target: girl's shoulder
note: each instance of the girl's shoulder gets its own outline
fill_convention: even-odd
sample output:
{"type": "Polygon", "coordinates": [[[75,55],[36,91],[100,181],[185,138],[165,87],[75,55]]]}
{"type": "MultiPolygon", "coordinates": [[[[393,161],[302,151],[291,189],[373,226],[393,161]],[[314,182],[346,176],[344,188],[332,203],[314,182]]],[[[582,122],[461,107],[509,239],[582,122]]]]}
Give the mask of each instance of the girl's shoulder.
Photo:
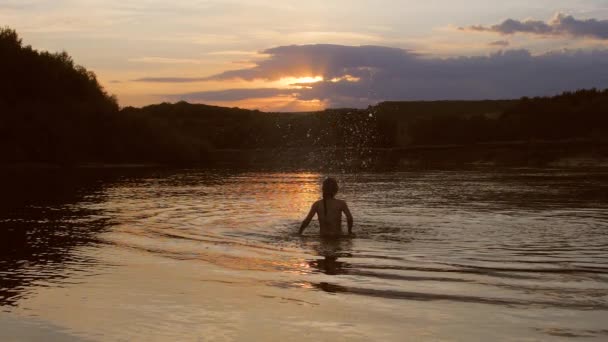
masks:
{"type": "Polygon", "coordinates": [[[343,209],[348,208],[347,202],[344,200],[338,200],[338,201],[340,205],[343,209]]]}

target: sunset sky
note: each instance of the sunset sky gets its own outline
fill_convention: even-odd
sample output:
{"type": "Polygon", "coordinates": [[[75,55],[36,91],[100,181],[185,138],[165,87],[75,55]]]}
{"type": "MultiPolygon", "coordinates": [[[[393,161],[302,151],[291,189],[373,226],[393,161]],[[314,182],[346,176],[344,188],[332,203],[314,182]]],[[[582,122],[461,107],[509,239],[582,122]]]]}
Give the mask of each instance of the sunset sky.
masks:
{"type": "Polygon", "coordinates": [[[0,24],[17,30],[26,43],[38,49],[54,51],[66,50],[80,64],[95,72],[105,88],[118,96],[121,106],[138,106],[166,101],[187,101],[258,109],[268,111],[302,111],[333,107],[363,107],[384,100],[479,99],[546,95],[586,87],[608,88],[608,0],[513,0],[509,1],[465,0],[461,1],[327,0],[288,1],[252,0],[212,1],[192,0],[0,0],[0,24]]]}

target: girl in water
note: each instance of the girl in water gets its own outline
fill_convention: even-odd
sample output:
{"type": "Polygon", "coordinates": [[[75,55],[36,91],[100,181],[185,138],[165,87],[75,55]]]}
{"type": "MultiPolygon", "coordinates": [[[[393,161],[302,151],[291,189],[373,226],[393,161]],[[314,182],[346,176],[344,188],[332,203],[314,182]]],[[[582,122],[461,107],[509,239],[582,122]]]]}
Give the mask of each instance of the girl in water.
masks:
{"type": "Polygon", "coordinates": [[[307,216],[303,222],[299,230],[300,236],[304,230],[310,223],[316,213],[319,221],[321,236],[339,236],[343,235],[342,226],[342,213],[346,214],[349,235],[353,235],[352,231],[353,223],[353,218],[345,201],[336,199],[335,196],[339,189],[337,181],[333,178],[326,178],[322,185],[323,199],[318,201],[313,204],[307,216]]]}

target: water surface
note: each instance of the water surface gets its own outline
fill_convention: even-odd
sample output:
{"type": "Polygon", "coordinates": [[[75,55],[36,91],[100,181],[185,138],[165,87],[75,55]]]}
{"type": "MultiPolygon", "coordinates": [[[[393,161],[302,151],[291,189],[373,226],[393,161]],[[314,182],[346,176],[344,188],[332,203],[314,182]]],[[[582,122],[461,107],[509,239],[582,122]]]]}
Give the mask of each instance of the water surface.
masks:
{"type": "Polygon", "coordinates": [[[319,196],[319,185],[325,175],[313,172],[251,172],[219,170],[103,170],[4,171],[5,192],[0,213],[0,338],[50,340],[244,340],[287,338],[291,340],[483,340],[608,339],[608,172],[552,169],[425,171],[336,174],[342,186],[339,197],[348,201],[355,218],[356,239],[323,240],[318,237],[318,226],[315,222],[301,238],[294,234],[310,206],[319,196]]]}

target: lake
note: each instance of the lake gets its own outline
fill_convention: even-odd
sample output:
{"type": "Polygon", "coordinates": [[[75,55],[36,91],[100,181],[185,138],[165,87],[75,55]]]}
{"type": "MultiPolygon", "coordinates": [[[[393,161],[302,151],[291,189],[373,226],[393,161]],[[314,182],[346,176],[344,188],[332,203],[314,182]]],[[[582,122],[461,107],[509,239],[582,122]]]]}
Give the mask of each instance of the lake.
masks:
{"type": "Polygon", "coordinates": [[[333,173],[342,187],[337,197],[347,200],[355,219],[355,239],[324,240],[318,237],[318,225],[315,221],[300,238],[295,233],[311,204],[320,197],[320,183],[327,174],[310,171],[275,172],[234,170],[108,169],[6,169],[1,171],[3,192],[0,220],[0,340],[136,340],[155,341],[344,340],[353,341],[454,340],[608,340],[608,170],[544,169],[514,169],[420,170],[365,173],[333,173]]]}

